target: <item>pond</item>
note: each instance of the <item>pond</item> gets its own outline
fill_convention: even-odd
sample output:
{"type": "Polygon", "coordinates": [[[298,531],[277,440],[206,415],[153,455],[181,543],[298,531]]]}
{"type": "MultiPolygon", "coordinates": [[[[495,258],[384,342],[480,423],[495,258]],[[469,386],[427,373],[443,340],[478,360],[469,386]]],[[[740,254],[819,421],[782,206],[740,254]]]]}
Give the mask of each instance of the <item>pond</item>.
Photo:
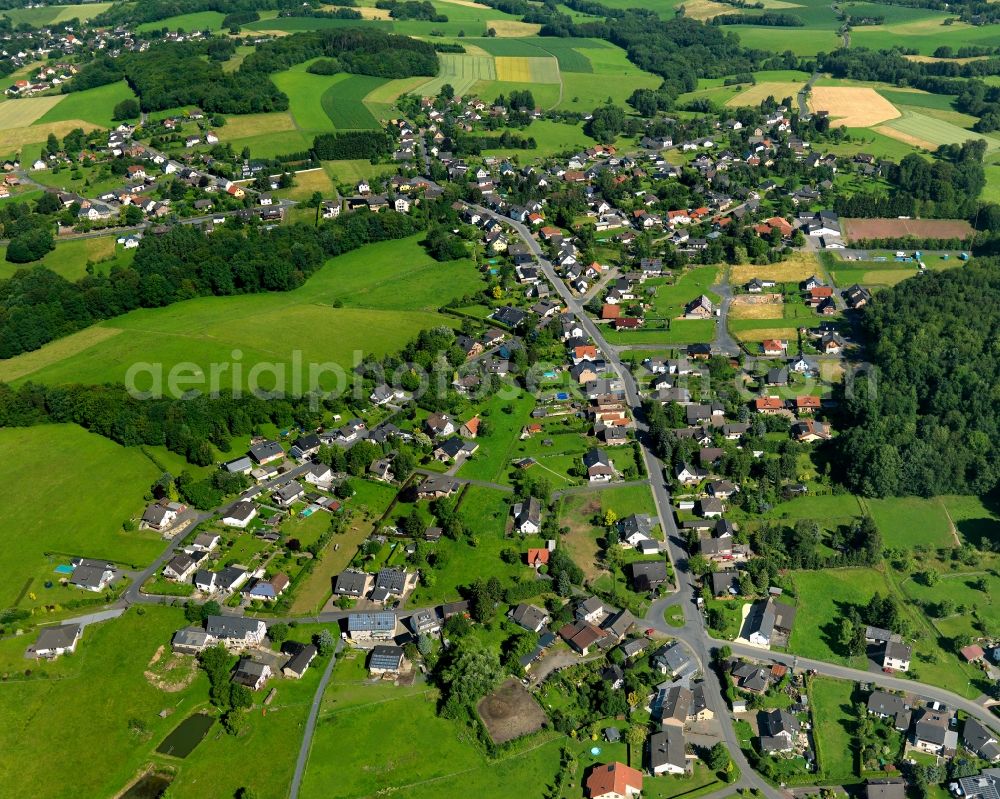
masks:
{"type": "Polygon", "coordinates": [[[159,799],[165,792],[173,780],[173,776],[166,773],[151,773],[145,775],[131,786],[125,793],[121,795],[120,799],[159,799]]]}
{"type": "Polygon", "coordinates": [[[184,720],[165,738],[156,751],[159,753],[183,759],[187,757],[205,737],[215,722],[214,717],[204,713],[197,713],[184,720]]]}

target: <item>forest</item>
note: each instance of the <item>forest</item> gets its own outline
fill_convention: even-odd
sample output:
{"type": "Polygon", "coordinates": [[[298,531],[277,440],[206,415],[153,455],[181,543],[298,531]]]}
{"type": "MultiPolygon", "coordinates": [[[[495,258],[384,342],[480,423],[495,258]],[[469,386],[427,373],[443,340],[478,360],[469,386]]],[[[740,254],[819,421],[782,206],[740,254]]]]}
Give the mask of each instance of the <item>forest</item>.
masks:
{"type": "Polygon", "coordinates": [[[377,215],[364,209],[343,215],[316,228],[300,225],[264,230],[242,224],[237,217],[210,237],[193,226],[177,225],[161,236],[145,236],[130,268],[115,268],[108,274],[88,275],[73,284],[45,267],[18,270],[10,279],[0,281],[0,359],[35,349],[89,325],[141,307],[159,307],[196,296],[221,295],[290,290],[300,285],[329,258],[372,242],[405,237],[424,230],[424,220],[387,210],[377,215]]]}
{"type": "Polygon", "coordinates": [[[848,488],[865,496],[967,494],[983,494],[995,489],[1000,478],[1000,455],[995,445],[1000,428],[1000,406],[996,378],[1000,370],[1000,350],[996,345],[1000,324],[1000,277],[995,259],[986,258],[959,269],[924,275],[878,293],[862,314],[862,337],[870,343],[868,357],[872,368],[845,384],[841,401],[840,435],[831,444],[833,457],[848,488]]]}

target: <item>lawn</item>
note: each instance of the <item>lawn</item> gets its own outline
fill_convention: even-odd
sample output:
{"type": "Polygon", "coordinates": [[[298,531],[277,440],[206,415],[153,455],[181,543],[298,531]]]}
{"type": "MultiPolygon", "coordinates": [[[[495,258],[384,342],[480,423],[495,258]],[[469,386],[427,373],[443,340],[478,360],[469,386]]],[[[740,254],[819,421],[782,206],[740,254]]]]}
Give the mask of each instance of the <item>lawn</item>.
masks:
{"type": "Polygon", "coordinates": [[[891,590],[883,575],[873,569],[849,568],[818,571],[799,571],[794,573],[793,580],[797,594],[797,612],[789,650],[805,657],[863,668],[863,658],[849,658],[844,656],[838,644],[842,613],[847,605],[866,604],[877,591],[887,596],[891,590]]]}
{"type": "Polygon", "coordinates": [[[530,414],[535,405],[534,397],[513,387],[505,386],[503,390],[489,397],[478,413],[487,425],[487,433],[478,437],[479,450],[458,471],[459,477],[506,483],[511,459],[517,446],[522,428],[531,421],[530,414]],[[512,399],[510,394],[517,391],[517,396],[512,399]]]}
{"type": "Polygon", "coordinates": [[[812,717],[815,723],[814,736],[823,780],[842,784],[856,781],[855,766],[857,745],[854,734],[855,720],[853,697],[854,683],[823,677],[812,677],[809,681],[809,692],[812,717]]]}
{"type": "Polygon", "coordinates": [[[0,428],[0,440],[4,449],[18,455],[1,462],[0,481],[5,486],[0,504],[0,528],[6,532],[6,543],[0,552],[0,567],[9,578],[0,592],[0,607],[12,606],[24,590],[26,605],[53,604],[91,596],[77,590],[58,587],[45,589],[44,582],[57,580],[53,569],[75,555],[105,558],[125,564],[146,565],[164,549],[159,535],[147,532],[123,532],[121,523],[142,513],[144,494],[161,473],[138,448],[125,448],[73,425],[47,425],[28,428],[0,428]],[[26,594],[35,593],[36,601],[26,594]]]}
{"type": "Polygon", "coordinates": [[[271,77],[276,86],[289,97],[289,110],[299,130],[306,134],[328,132],[334,129],[333,123],[322,99],[339,84],[345,83],[354,76],[347,73],[339,73],[332,75],[317,75],[305,71],[311,62],[304,62],[282,72],[275,73],[271,77]]]}
{"type": "Polygon", "coordinates": [[[504,533],[510,512],[511,494],[477,486],[471,486],[466,489],[459,507],[460,513],[468,528],[471,538],[456,540],[442,537],[434,547],[437,552],[444,553],[446,564],[430,569],[433,585],[420,584],[406,601],[409,607],[421,607],[459,599],[458,587],[469,584],[479,577],[486,578],[496,575],[505,586],[514,578],[533,579],[533,573],[523,559],[510,565],[500,558],[500,552],[508,547],[525,554],[529,547],[543,547],[543,540],[537,536],[519,535],[508,539],[504,533]]]}
{"type": "Polygon", "coordinates": [[[983,548],[985,544],[995,545],[1000,539],[1000,510],[994,497],[983,498],[968,496],[942,496],[940,500],[955,526],[962,540],[983,548]]]}
{"type": "Polygon", "coordinates": [[[939,498],[927,499],[915,497],[893,497],[884,499],[864,499],[863,503],[878,526],[883,541],[887,547],[913,547],[921,544],[932,547],[949,547],[955,543],[945,506],[939,498]]]}
{"type": "Polygon", "coordinates": [[[80,120],[102,127],[112,127],[114,123],[112,119],[114,107],[125,99],[135,99],[136,95],[124,80],[83,91],[73,92],[62,96],[62,100],[38,119],[38,124],[80,120]]]}
{"type": "Polygon", "coordinates": [[[433,797],[466,795],[497,796],[514,792],[531,796],[538,785],[547,783],[558,768],[559,739],[551,733],[537,739],[543,746],[496,761],[489,761],[455,723],[436,715],[437,692],[427,688],[419,679],[413,687],[396,687],[391,684],[365,684],[364,652],[351,652],[336,665],[334,676],[326,692],[300,796],[304,799],[370,796],[385,793],[404,793],[409,797],[433,797]],[[394,745],[384,746],[387,734],[394,745]]]}
{"type": "MultiPolygon", "coordinates": [[[[66,352],[61,340],[3,363],[0,377],[9,372],[51,383],[123,381],[131,363],[163,363],[164,374],[177,363],[194,363],[206,380],[212,364],[241,363],[242,376],[220,371],[224,385],[248,384],[254,364],[274,364],[274,369],[265,368],[259,384],[266,387],[280,383],[294,389],[285,373],[295,359],[301,358],[303,379],[309,382],[310,364],[316,364],[321,384],[332,389],[340,379],[321,366],[333,363],[347,370],[363,355],[382,355],[399,349],[421,330],[454,321],[435,312],[449,297],[464,295],[482,285],[470,261],[439,263],[430,258],[418,244],[419,236],[371,245],[330,261],[303,286],[291,292],[193,299],[160,309],[141,309],[100,324],[96,328],[124,330],[129,333],[90,342],[77,333],[81,347],[61,357],[48,355],[66,352]],[[335,300],[343,303],[343,307],[332,307],[335,300]]],[[[151,386],[148,374],[139,380],[143,391],[151,386]]]]}
{"type": "MultiPolygon", "coordinates": [[[[155,747],[178,722],[207,702],[207,681],[200,673],[189,687],[171,694],[153,686],[142,674],[157,648],[169,644],[172,633],[186,624],[181,610],[152,607],[128,611],[121,619],[86,627],[75,655],[42,665],[41,670],[54,679],[10,679],[0,685],[0,707],[6,722],[0,730],[0,767],[10,788],[15,774],[18,786],[32,786],[32,793],[43,799],[69,799],[81,796],[115,796],[149,761],[155,747]],[[149,732],[138,735],[129,730],[129,719],[140,719],[149,732]],[[170,714],[164,719],[157,715],[165,709],[170,714]]],[[[0,657],[6,674],[10,668],[23,669],[29,664],[21,657],[28,640],[13,638],[0,643],[0,657]]],[[[205,754],[198,749],[180,767],[182,772],[205,754]]],[[[212,784],[219,789],[220,774],[212,784]]]]}

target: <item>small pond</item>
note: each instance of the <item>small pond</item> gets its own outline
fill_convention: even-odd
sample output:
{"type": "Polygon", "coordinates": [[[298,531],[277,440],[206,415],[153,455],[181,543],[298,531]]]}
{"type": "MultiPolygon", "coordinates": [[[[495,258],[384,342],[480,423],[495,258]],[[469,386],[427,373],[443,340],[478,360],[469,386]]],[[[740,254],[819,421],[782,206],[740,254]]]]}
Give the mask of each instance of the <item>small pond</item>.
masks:
{"type": "Polygon", "coordinates": [[[205,737],[215,721],[214,717],[204,713],[197,713],[185,719],[166,737],[156,750],[158,753],[184,759],[189,755],[205,737]]]}

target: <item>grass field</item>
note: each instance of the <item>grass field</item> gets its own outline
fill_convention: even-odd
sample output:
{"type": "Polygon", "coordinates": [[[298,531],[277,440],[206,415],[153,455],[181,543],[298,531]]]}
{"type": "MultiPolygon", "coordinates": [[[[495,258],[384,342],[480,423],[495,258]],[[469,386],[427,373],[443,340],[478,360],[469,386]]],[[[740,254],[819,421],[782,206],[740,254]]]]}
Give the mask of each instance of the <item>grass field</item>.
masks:
{"type": "Polygon", "coordinates": [[[948,122],[920,113],[907,110],[899,118],[890,120],[875,129],[880,132],[891,137],[897,138],[906,143],[932,150],[943,144],[961,143],[970,139],[984,139],[987,144],[987,152],[994,152],[1000,149],[1000,140],[970,131],[948,122]]]}
{"type": "Polygon", "coordinates": [[[955,96],[951,95],[935,94],[913,90],[889,89],[879,89],[878,93],[891,103],[895,105],[903,105],[927,109],[952,110],[955,96]]]}
{"type": "Polygon", "coordinates": [[[375,129],[379,127],[378,121],[364,103],[366,97],[387,82],[386,79],[363,75],[350,75],[347,79],[328,88],[320,98],[321,107],[335,128],[339,130],[352,129],[375,129]]]}
{"type": "Polygon", "coordinates": [[[417,87],[416,92],[425,96],[438,94],[445,84],[451,84],[458,96],[465,94],[477,81],[485,80],[490,81],[497,80],[497,72],[494,59],[490,56],[484,56],[464,54],[440,53],[439,57],[440,69],[438,76],[417,87]]]}
{"type": "Polygon", "coordinates": [[[891,593],[883,575],[873,569],[853,568],[794,572],[794,582],[797,593],[797,613],[789,650],[805,657],[859,666],[861,658],[853,659],[845,658],[838,644],[842,609],[848,604],[866,604],[877,591],[885,595],[891,593]]]}
{"type": "Polygon", "coordinates": [[[33,8],[19,8],[5,9],[2,14],[10,18],[14,25],[27,24],[36,27],[69,21],[74,18],[84,22],[102,13],[112,6],[111,2],[89,2],[84,4],[72,5],[59,5],[41,6],[33,8]]]}
{"type": "Polygon", "coordinates": [[[80,239],[58,242],[55,250],[47,254],[41,261],[26,265],[20,265],[0,260],[0,279],[10,277],[17,269],[42,265],[71,281],[76,281],[85,275],[88,261],[96,262],[114,258],[106,263],[102,263],[96,267],[96,271],[107,272],[113,265],[130,263],[135,251],[127,253],[116,247],[115,235],[84,239],[80,239]]]}
{"type": "Polygon", "coordinates": [[[496,57],[495,62],[497,80],[502,81],[537,83],[560,83],[559,65],[556,59],[552,57],[545,58],[527,57],[496,57]]]}
{"type": "MultiPolygon", "coordinates": [[[[63,353],[58,340],[35,352],[4,361],[3,368],[23,373],[25,361],[37,367],[30,377],[47,382],[122,382],[131,363],[161,362],[165,369],[180,362],[193,362],[208,376],[210,363],[231,363],[234,349],[242,353],[244,381],[254,363],[285,364],[286,370],[298,351],[304,364],[334,362],[348,369],[360,353],[380,355],[398,349],[421,329],[449,322],[435,311],[450,296],[461,296],[480,287],[480,278],[469,261],[440,264],[432,260],[417,243],[420,236],[373,245],[332,260],[300,288],[290,292],[239,296],[198,298],[161,309],[141,309],[97,326],[128,331],[128,335],[104,339],[66,357],[48,357],[50,352],[63,353]],[[344,308],[331,307],[333,300],[342,300],[344,308]]],[[[230,386],[234,376],[227,372],[223,382],[230,386]]],[[[264,384],[271,384],[275,378],[264,376],[264,384]]],[[[328,375],[324,382],[332,386],[333,378],[328,375]]]]}
{"type": "Polygon", "coordinates": [[[538,738],[539,747],[490,761],[462,733],[455,723],[436,715],[437,693],[420,680],[410,687],[365,684],[364,652],[350,652],[338,662],[324,698],[301,793],[302,799],[338,799],[398,792],[414,798],[469,795],[488,797],[519,793],[530,796],[537,786],[545,783],[557,767],[561,737],[548,732],[538,738]],[[391,748],[379,744],[389,730],[395,743],[391,748]],[[428,758],[425,746],[433,740],[434,756],[428,758]]]}
{"type": "Polygon", "coordinates": [[[307,63],[294,66],[290,69],[271,76],[276,86],[289,97],[289,111],[298,128],[306,134],[333,131],[333,123],[322,101],[328,91],[347,81],[352,77],[349,73],[340,73],[333,75],[316,75],[306,71],[307,63]]]}
{"type": "Polygon", "coordinates": [[[972,543],[977,546],[981,546],[985,543],[995,544],[1000,541],[1000,509],[994,500],[968,496],[945,496],[940,499],[963,541],[972,543]]]}
{"type": "Polygon", "coordinates": [[[853,697],[855,683],[823,677],[811,677],[809,683],[809,693],[812,717],[815,721],[814,736],[818,753],[819,767],[824,779],[843,784],[855,781],[856,740],[854,735],[855,719],[853,697]]]}
{"type": "Polygon", "coordinates": [[[48,425],[35,427],[0,429],[0,441],[6,450],[17,454],[17,459],[5,459],[0,466],[0,479],[5,487],[0,503],[0,524],[5,532],[5,544],[0,553],[0,566],[9,577],[0,591],[0,607],[11,606],[30,580],[29,590],[37,595],[34,602],[25,597],[26,604],[56,604],[83,596],[79,590],[59,587],[43,588],[46,580],[55,581],[54,567],[75,555],[109,559],[129,564],[146,565],[164,548],[159,535],[146,532],[123,532],[121,523],[142,513],[143,496],[161,472],[137,449],[123,448],[104,438],[72,425],[48,425]],[[72,457],[56,458],[55,453],[72,453],[72,457]]]}
{"type": "Polygon", "coordinates": [[[759,106],[761,102],[769,97],[774,97],[779,103],[786,97],[796,97],[805,82],[804,78],[801,83],[789,82],[759,82],[736,95],[726,102],[726,106],[759,106]]]}
{"type": "Polygon", "coordinates": [[[886,547],[911,547],[922,544],[933,547],[948,547],[954,544],[950,523],[942,501],[938,498],[926,499],[915,497],[894,497],[885,499],[867,499],[863,500],[878,527],[886,547]]]}
{"type": "Polygon", "coordinates": [[[47,111],[37,120],[39,124],[59,122],[70,120],[83,120],[101,127],[110,127],[114,124],[112,118],[114,106],[126,99],[133,99],[137,97],[125,81],[121,81],[80,92],[74,92],[52,98],[60,101],[47,111]]]}
{"type": "Polygon", "coordinates": [[[225,15],[221,12],[211,11],[202,11],[179,15],[160,20],[141,24],[136,27],[137,32],[158,31],[164,29],[172,31],[182,30],[188,32],[207,30],[213,31],[220,30],[225,15]]]}

